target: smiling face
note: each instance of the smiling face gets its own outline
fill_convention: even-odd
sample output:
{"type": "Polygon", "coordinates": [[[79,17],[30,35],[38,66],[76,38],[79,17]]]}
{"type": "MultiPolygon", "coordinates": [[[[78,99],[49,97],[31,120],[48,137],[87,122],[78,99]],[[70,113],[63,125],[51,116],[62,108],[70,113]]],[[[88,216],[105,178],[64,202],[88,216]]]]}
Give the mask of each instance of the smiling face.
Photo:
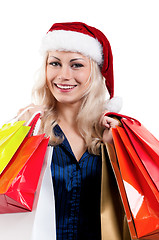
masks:
{"type": "Polygon", "coordinates": [[[57,102],[62,103],[72,104],[75,103],[80,103],[89,86],[90,82],[91,65],[90,62],[89,58],[86,57],[79,53],[70,52],[54,51],[50,51],[48,55],[47,63],[46,68],[46,76],[47,84],[51,92],[57,101],[57,102]]]}

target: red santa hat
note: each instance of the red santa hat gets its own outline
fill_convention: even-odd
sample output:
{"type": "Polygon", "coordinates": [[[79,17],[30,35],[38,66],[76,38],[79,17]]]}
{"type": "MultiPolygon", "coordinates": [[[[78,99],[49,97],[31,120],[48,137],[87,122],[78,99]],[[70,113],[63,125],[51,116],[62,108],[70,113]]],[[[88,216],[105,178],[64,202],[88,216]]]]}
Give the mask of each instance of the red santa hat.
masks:
{"type": "Polygon", "coordinates": [[[117,97],[114,98],[114,87],[113,64],[113,58],[110,44],[108,40],[104,34],[99,30],[84,23],[80,22],[68,22],[64,23],[57,23],[53,24],[43,39],[41,47],[41,52],[45,53],[45,52],[53,50],[64,51],[78,52],[96,61],[100,68],[102,74],[105,79],[106,86],[108,91],[110,95],[110,99],[107,103],[106,108],[110,111],[119,112],[121,107],[121,99],[117,97]]]}

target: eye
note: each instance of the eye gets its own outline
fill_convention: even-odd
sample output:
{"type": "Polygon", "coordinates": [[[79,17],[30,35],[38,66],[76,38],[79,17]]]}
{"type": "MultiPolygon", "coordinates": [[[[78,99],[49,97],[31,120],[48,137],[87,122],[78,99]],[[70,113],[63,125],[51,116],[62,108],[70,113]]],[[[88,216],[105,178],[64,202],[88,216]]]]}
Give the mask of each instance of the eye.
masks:
{"type": "Polygon", "coordinates": [[[70,66],[74,68],[79,68],[84,67],[84,65],[80,63],[75,63],[70,66]]]}
{"type": "Polygon", "coordinates": [[[55,62],[50,62],[49,65],[53,66],[57,67],[55,66],[60,66],[62,65],[58,62],[54,61],[55,62]]]}

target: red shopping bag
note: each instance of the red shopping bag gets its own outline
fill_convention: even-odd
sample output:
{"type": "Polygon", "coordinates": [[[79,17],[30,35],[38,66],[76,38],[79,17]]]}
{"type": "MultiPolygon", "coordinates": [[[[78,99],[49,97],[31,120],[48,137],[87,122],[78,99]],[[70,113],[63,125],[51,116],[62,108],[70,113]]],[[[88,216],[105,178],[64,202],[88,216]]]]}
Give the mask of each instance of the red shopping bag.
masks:
{"type": "Polygon", "coordinates": [[[158,189],[155,182],[159,174],[156,170],[159,166],[152,156],[156,156],[156,151],[158,140],[153,137],[138,121],[132,121],[128,116],[127,119],[122,118],[122,115],[112,114],[114,116],[118,116],[123,124],[123,126],[112,130],[115,145],[115,149],[117,157],[117,161],[111,161],[117,180],[123,203],[127,217],[130,231],[132,239],[159,239],[159,194],[158,189]],[[153,164],[146,165],[144,163],[149,160],[153,164]],[[152,165],[155,171],[149,171],[152,165]],[[142,152],[138,150],[142,148],[142,152]],[[153,154],[149,154],[153,152],[153,154]]]}
{"type": "Polygon", "coordinates": [[[159,192],[159,142],[143,125],[139,125],[136,121],[130,121],[127,119],[122,119],[122,122],[127,133],[137,153],[153,181],[159,192]]]}
{"type": "Polygon", "coordinates": [[[133,146],[141,161],[152,180],[156,186],[156,187],[159,192],[159,141],[137,120],[126,116],[114,113],[109,113],[106,115],[119,117],[128,136],[133,146]]]}
{"type": "Polygon", "coordinates": [[[112,170],[113,168],[114,174],[116,179],[120,194],[123,204],[125,212],[126,215],[129,228],[132,239],[137,239],[137,235],[136,230],[134,224],[133,217],[129,207],[129,203],[128,202],[122,177],[119,167],[118,161],[115,149],[111,147],[108,145],[106,145],[107,150],[111,165],[112,165],[112,170]]]}
{"type": "Polygon", "coordinates": [[[0,176],[0,213],[22,212],[27,211],[31,211],[32,209],[34,199],[43,164],[45,154],[48,144],[49,139],[44,137],[44,135],[31,136],[34,126],[36,122],[40,115],[37,115],[33,120],[30,125],[31,125],[31,130],[28,135],[24,140],[11,160],[5,169],[0,176]]]}
{"type": "Polygon", "coordinates": [[[51,168],[52,154],[53,148],[49,146],[46,151],[44,163],[42,169],[43,173],[37,187],[36,195],[34,201],[32,212],[29,211],[18,214],[17,213],[5,214],[0,214],[0,239],[7,240],[37,240],[52,240],[56,239],[55,213],[54,191],[52,181],[51,168]],[[40,192],[39,190],[40,187],[40,192]]]}

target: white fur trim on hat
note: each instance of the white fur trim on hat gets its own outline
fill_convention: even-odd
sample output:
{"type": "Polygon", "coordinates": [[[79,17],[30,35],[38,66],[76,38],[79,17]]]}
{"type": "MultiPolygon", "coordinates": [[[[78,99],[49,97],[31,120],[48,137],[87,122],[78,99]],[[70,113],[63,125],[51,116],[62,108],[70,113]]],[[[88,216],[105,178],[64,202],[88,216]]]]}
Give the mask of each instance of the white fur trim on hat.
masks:
{"type": "Polygon", "coordinates": [[[114,97],[106,101],[106,109],[111,112],[116,112],[116,113],[120,112],[121,108],[122,108],[123,102],[121,97],[116,97],[118,96],[114,97]]]}
{"type": "Polygon", "coordinates": [[[40,50],[42,54],[46,52],[47,51],[55,50],[64,51],[78,52],[86,56],[91,58],[99,64],[97,65],[101,65],[103,61],[103,50],[102,46],[98,40],[86,34],[81,33],[73,31],[59,30],[55,30],[51,32],[48,32],[44,38],[43,37],[41,48],[40,50]]]}

